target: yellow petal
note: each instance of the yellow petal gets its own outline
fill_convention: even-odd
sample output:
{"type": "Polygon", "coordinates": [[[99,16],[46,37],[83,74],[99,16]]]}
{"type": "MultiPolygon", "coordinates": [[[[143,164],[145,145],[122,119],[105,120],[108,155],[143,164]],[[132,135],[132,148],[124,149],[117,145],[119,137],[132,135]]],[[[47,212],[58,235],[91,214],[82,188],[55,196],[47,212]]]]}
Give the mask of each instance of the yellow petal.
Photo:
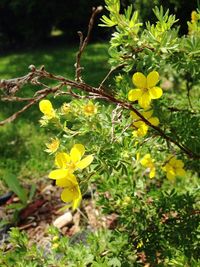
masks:
{"type": "Polygon", "coordinates": [[[62,187],[73,187],[73,186],[78,184],[77,180],[75,176],[76,175],[74,175],[70,173],[68,173],[68,174],[65,178],[57,179],[56,181],[56,185],[62,187]]]}
{"type": "Polygon", "coordinates": [[[182,161],[183,160],[176,160],[175,166],[177,167],[175,168],[183,168],[184,164],[182,161]]]}
{"type": "Polygon", "coordinates": [[[78,198],[73,201],[72,209],[75,210],[80,206],[80,203],[82,199],[82,197],[78,198]]]}
{"type": "Polygon", "coordinates": [[[157,99],[161,97],[163,93],[162,89],[159,87],[153,87],[149,89],[149,92],[151,99],[157,99]]]}
{"type": "Polygon", "coordinates": [[[72,209],[75,210],[78,208],[82,199],[82,197],[81,192],[79,187],[78,186],[78,191],[79,195],[78,198],[76,198],[73,202],[72,209]]]}
{"type": "Polygon", "coordinates": [[[137,132],[137,136],[139,137],[143,137],[147,134],[148,130],[148,126],[144,124],[143,126],[142,124],[142,126],[138,128],[137,132]]]}
{"type": "Polygon", "coordinates": [[[153,110],[149,110],[142,113],[142,115],[147,119],[148,119],[152,116],[153,112],[153,110]]]}
{"type": "Polygon", "coordinates": [[[131,117],[135,120],[139,120],[140,118],[135,112],[131,111],[130,113],[131,117]]]}
{"type": "Polygon", "coordinates": [[[138,100],[141,96],[142,95],[142,91],[139,89],[133,89],[129,91],[128,96],[128,100],[130,101],[134,101],[138,100]]]}
{"type": "Polygon", "coordinates": [[[174,180],[175,176],[176,175],[172,172],[167,172],[167,178],[170,180],[174,180]]]}
{"type": "Polygon", "coordinates": [[[152,125],[157,126],[159,125],[159,119],[156,117],[152,117],[149,119],[148,120],[152,125]]]}
{"type": "Polygon", "coordinates": [[[46,115],[50,114],[51,112],[52,114],[53,107],[50,101],[48,100],[41,100],[39,103],[39,108],[42,113],[46,115]]]}
{"type": "Polygon", "coordinates": [[[151,179],[155,177],[155,168],[153,167],[150,171],[149,176],[151,179]]]}
{"type": "Polygon", "coordinates": [[[177,166],[176,165],[177,160],[173,155],[169,160],[169,164],[173,167],[177,166]]]}
{"type": "Polygon", "coordinates": [[[69,187],[65,188],[61,194],[61,199],[65,202],[71,202],[78,198],[79,196],[78,185],[71,187],[69,187]]]}
{"type": "Polygon", "coordinates": [[[57,169],[59,170],[54,170],[49,173],[48,177],[51,179],[59,179],[67,177],[68,173],[68,170],[64,169],[57,169]]]}
{"type": "Polygon", "coordinates": [[[61,152],[57,154],[56,153],[55,161],[55,165],[60,168],[65,168],[67,163],[71,162],[70,161],[70,157],[67,153],[61,152]]]}
{"type": "Polygon", "coordinates": [[[68,187],[72,185],[71,181],[66,178],[60,178],[62,179],[57,179],[56,181],[56,185],[60,187],[68,187]]]}
{"type": "Polygon", "coordinates": [[[132,80],[134,85],[138,88],[146,88],[147,84],[146,82],[147,80],[145,76],[145,75],[140,72],[137,72],[133,75],[132,80]]]}
{"type": "Polygon", "coordinates": [[[177,175],[182,177],[186,175],[186,171],[182,168],[178,168],[176,171],[176,173],[177,175]]]}
{"type": "Polygon", "coordinates": [[[150,96],[148,92],[144,92],[146,93],[143,93],[141,97],[140,97],[138,102],[141,107],[145,109],[149,108],[151,101],[151,100],[150,96]]]}
{"type": "Polygon", "coordinates": [[[92,155],[89,155],[76,164],[76,166],[77,168],[82,170],[83,169],[90,165],[94,158],[92,155]]]}
{"type": "Polygon", "coordinates": [[[138,121],[134,121],[133,124],[134,127],[139,128],[143,126],[143,125],[147,125],[142,121],[140,120],[138,121]]]}
{"type": "Polygon", "coordinates": [[[159,81],[159,75],[157,71],[154,71],[150,72],[147,76],[147,88],[150,88],[155,86],[159,81]]]}
{"type": "Polygon", "coordinates": [[[140,161],[143,166],[147,166],[149,162],[150,158],[151,160],[151,155],[150,154],[146,154],[141,161],[140,161]]]}
{"type": "Polygon", "coordinates": [[[80,161],[81,157],[84,155],[85,151],[85,147],[81,144],[75,144],[72,148],[70,152],[70,155],[71,159],[74,163],[80,161]]]}

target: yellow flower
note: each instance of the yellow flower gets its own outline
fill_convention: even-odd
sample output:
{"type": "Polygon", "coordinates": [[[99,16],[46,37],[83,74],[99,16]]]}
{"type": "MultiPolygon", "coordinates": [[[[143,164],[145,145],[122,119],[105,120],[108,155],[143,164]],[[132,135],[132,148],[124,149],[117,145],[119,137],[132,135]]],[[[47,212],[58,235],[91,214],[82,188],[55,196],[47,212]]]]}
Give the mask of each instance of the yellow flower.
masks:
{"type": "MultiPolygon", "coordinates": [[[[130,115],[134,120],[133,125],[136,130],[132,132],[135,137],[142,137],[146,135],[148,131],[148,125],[146,125],[146,123],[141,120],[141,119],[135,112],[131,111],[130,115]]],[[[145,111],[140,114],[147,119],[151,124],[155,126],[159,125],[159,119],[156,117],[152,117],[153,111],[154,110],[148,110],[150,111],[145,111]]]]}
{"type": "Polygon", "coordinates": [[[155,176],[155,170],[156,172],[155,166],[150,154],[146,154],[141,161],[140,161],[143,166],[148,168],[149,173],[149,177],[152,178],[156,177],[155,176]]]}
{"type": "Polygon", "coordinates": [[[72,203],[72,206],[73,210],[77,209],[80,204],[80,203],[82,199],[82,197],[80,189],[78,184],[74,184],[72,182],[70,186],[69,184],[69,186],[64,188],[63,192],[61,194],[61,200],[62,198],[63,202],[72,203]]]}
{"type": "Polygon", "coordinates": [[[61,194],[61,198],[63,201],[71,204],[73,209],[77,209],[81,201],[82,197],[80,189],[75,175],[68,170],[64,169],[59,169],[61,170],[58,170],[50,172],[49,177],[50,178],[56,180],[56,185],[60,187],[63,187],[64,189],[61,194]]]}
{"type": "Polygon", "coordinates": [[[162,89],[161,88],[156,86],[156,85],[159,81],[159,76],[158,72],[154,71],[152,71],[145,77],[143,73],[137,72],[133,75],[132,79],[133,83],[137,88],[129,91],[128,96],[129,101],[134,101],[138,100],[139,105],[143,108],[145,109],[149,108],[152,99],[157,99],[161,97],[163,93],[162,89]]]}
{"type": "Polygon", "coordinates": [[[39,107],[40,111],[44,114],[46,118],[51,119],[55,117],[56,116],[55,111],[53,108],[53,107],[50,101],[48,100],[41,100],[39,103],[39,107]]]}
{"type": "Polygon", "coordinates": [[[60,173],[72,173],[77,170],[79,169],[81,170],[85,168],[90,165],[93,160],[93,155],[89,155],[82,159],[81,160],[82,157],[85,153],[85,147],[81,144],[75,144],[72,148],[70,152],[70,154],[68,154],[64,152],[59,153],[56,155],[55,162],[56,166],[60,169],[50,172],[53,173],[55,176],[56,174],[60,175],[60,173]]]}
{"type": "Polygon", "coordinates": [[[143,137],[147,134],[148,130],[148,126],[142,121],[136,121],[138,122],[134,122],[133,125],[135,129],[133,132],[133,136],[136,137],[143,137]]]}
{"type": "Polygon", "coordinates": [[[47,148],[45,151],[51,154],[55,153],[59,147],[60,143],[59,139],[57,138],[53,139],[52,137],[52,142],[50,143],[45,144],[47,148]]]}
{"type": "Polygon", "coordinates": [[[131,201],[131,198],[128,196],[127,196],[123,199],[122,204],[122,206],[126,206],[125,207],[129,205],[131,201]]]}
{"type": "Polygon", "coordinates": [[[167,162],[162,169],[166,172],[167,178],[170,180],[175,180],[173,179],[177,176],[185,176],[186,173],[184,169],[183,170],[184,164],[181,160],[177,160],[175,156],[171,155],[169,155],[167,159],[167,162]]]}
{"type": "Polygon", "coordinates": [[[143,247],[144,245],[142,240],[140,240],[137,245],[137,249],[143,247]]]}
{"type": "Polygon", "coordinates": [[[196,11],[192,11],[191,16],[191,22],[194,23],[197,21],[198,21],[198,15],[196,11]]]}
{"type": "Polygon", "coordinates": [[[58,243],[55,243],[52,245],[52,249],[55,250],[59,247],[59,244],[58,243]]]}
{"type": "Polygon", "coordinates": [[[84,105],[83,107],[83,111],[86,116],[91,116],[96,114],[97,112],[97,108],[90,100],[87,105],[86,103],[85,107],[84,105]]]}

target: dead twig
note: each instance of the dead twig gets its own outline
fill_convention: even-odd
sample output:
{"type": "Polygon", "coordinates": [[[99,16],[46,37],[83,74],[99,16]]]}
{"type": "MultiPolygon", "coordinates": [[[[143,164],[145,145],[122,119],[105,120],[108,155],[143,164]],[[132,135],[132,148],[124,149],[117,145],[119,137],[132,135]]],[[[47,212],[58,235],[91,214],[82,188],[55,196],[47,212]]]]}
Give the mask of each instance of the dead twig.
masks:
{"type": "Polygon", "coordinates": [[[78,32],[78,33],[80,40],[79,50],[76,57],[76,62],[75,66],[76,70],[75,80],[78,82],[82,82],[81,71],[82,71],[81,62],[80,64],[82,54],[89,41],[94,24],[94,20],[97,14],[101,12],[103,9],[103,7],[101,6],[96,7],[98,8],[93,7],[92,14],[89,22],[87,34],[85,38],[85,40],[81,31],[78,32]]]}

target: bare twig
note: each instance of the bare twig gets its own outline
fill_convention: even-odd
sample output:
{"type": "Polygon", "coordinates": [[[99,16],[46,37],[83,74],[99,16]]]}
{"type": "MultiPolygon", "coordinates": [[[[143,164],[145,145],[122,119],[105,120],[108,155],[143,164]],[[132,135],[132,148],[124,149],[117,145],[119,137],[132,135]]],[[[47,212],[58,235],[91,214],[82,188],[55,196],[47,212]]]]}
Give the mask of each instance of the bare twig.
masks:
{"type": "Polygon", "coordinates": [[[31,101],[35,98],[24,98],[12,96],[4,96],[6,97],[1,97],[2,102],[3,101],[14,102],[22,102],[27,101],[31,101]]]}
{"type": "Polygon", "coordinates": [[[138,117],[150,127],[155,130],[155,132],[168,142],[172,143],[178,147],[191,158],[200,158],[200,156],[193,152],[182,144],[166,134],[165,133],[162,129],[157,126],[152,125],[138,110],[134,108],[132,104],[116,98],[112,95],[95,87],[89,85],[83,82],[79,82],[75,81],[65,78],[62,76],[55,75],[46,71],[43,67],[42,69],[34,70],[33,73],[35,77],[42,78],[46,78],[59,82],[59,83],[56,87],[52,88],[47,88],[39,92],[43,93],[37,97],[19,111],[10,117],[5,120],[0,122],[0,125],[4,125],[5,123],[10,122],[17,118],[17,117],[31,106],[47,95],[53,93],[54,93],[59,90],[63,85],[69,86],[72,88],[76,88],[89,94],[89,95],[93,95],[96,97],[102,98],[124,109],[131,110],[129,111],[134,111],[138,117]]]}
{"type": "Polygon", "coordinates": [[[7,123],[9,123],[13,121],[20,115],[33,105],[35,104],[45,97],[49,94],[51,93],[55,93],[56,91],[60,89],[61,85],[59,85],[53,88],[49,88],[45,89],[45,91],[37,97],[33,98],[30,102],[21,109],[6,119],[2,121],[0,121],[0,126],[2,126],[7,123]]]}
{"type": "Polygon", "coordinates": [[[94,20],[97,14],[101,12],[103,9],[103,7],[101,6],[99,6],[96,8],[93,7],[92,14],[89,22],[87,34],[84,40],[82,32],[79,31],[78,33],[80,40],[79,50],[76,57],[76,65],[75,63],[76,73],[75,80],[78,82],[82,82],[81,73],[82,70],[81,65],[80,63],[82,54],[89,41],[91,34],[92,29],[94,25],[94,20]]]}

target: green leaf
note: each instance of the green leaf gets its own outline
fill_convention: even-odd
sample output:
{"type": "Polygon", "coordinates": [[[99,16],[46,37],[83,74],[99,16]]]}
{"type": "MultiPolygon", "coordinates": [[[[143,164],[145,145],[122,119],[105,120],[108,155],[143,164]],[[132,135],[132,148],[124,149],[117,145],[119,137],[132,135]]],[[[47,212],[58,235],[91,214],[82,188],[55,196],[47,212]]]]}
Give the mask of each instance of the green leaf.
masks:
{"type": "Polygon", "coordinates": [[[116,258],[112,258],[109,262],[109,264],[108,262],[109,266],[117,267],[121,267],[121,264],[119,260],[115,257],[116,258]]]}
{"type": "Polygon", "coordinates": [[[8,186],[19,198],[22,202],[26,204],[27,202],[27,195],[25,191],[21,185],[20,185],[19,181],[16,176],[12,173],[8,172],[4,172],[6,173],[3,176],[3,178],[5,182],[8,186]]]}

